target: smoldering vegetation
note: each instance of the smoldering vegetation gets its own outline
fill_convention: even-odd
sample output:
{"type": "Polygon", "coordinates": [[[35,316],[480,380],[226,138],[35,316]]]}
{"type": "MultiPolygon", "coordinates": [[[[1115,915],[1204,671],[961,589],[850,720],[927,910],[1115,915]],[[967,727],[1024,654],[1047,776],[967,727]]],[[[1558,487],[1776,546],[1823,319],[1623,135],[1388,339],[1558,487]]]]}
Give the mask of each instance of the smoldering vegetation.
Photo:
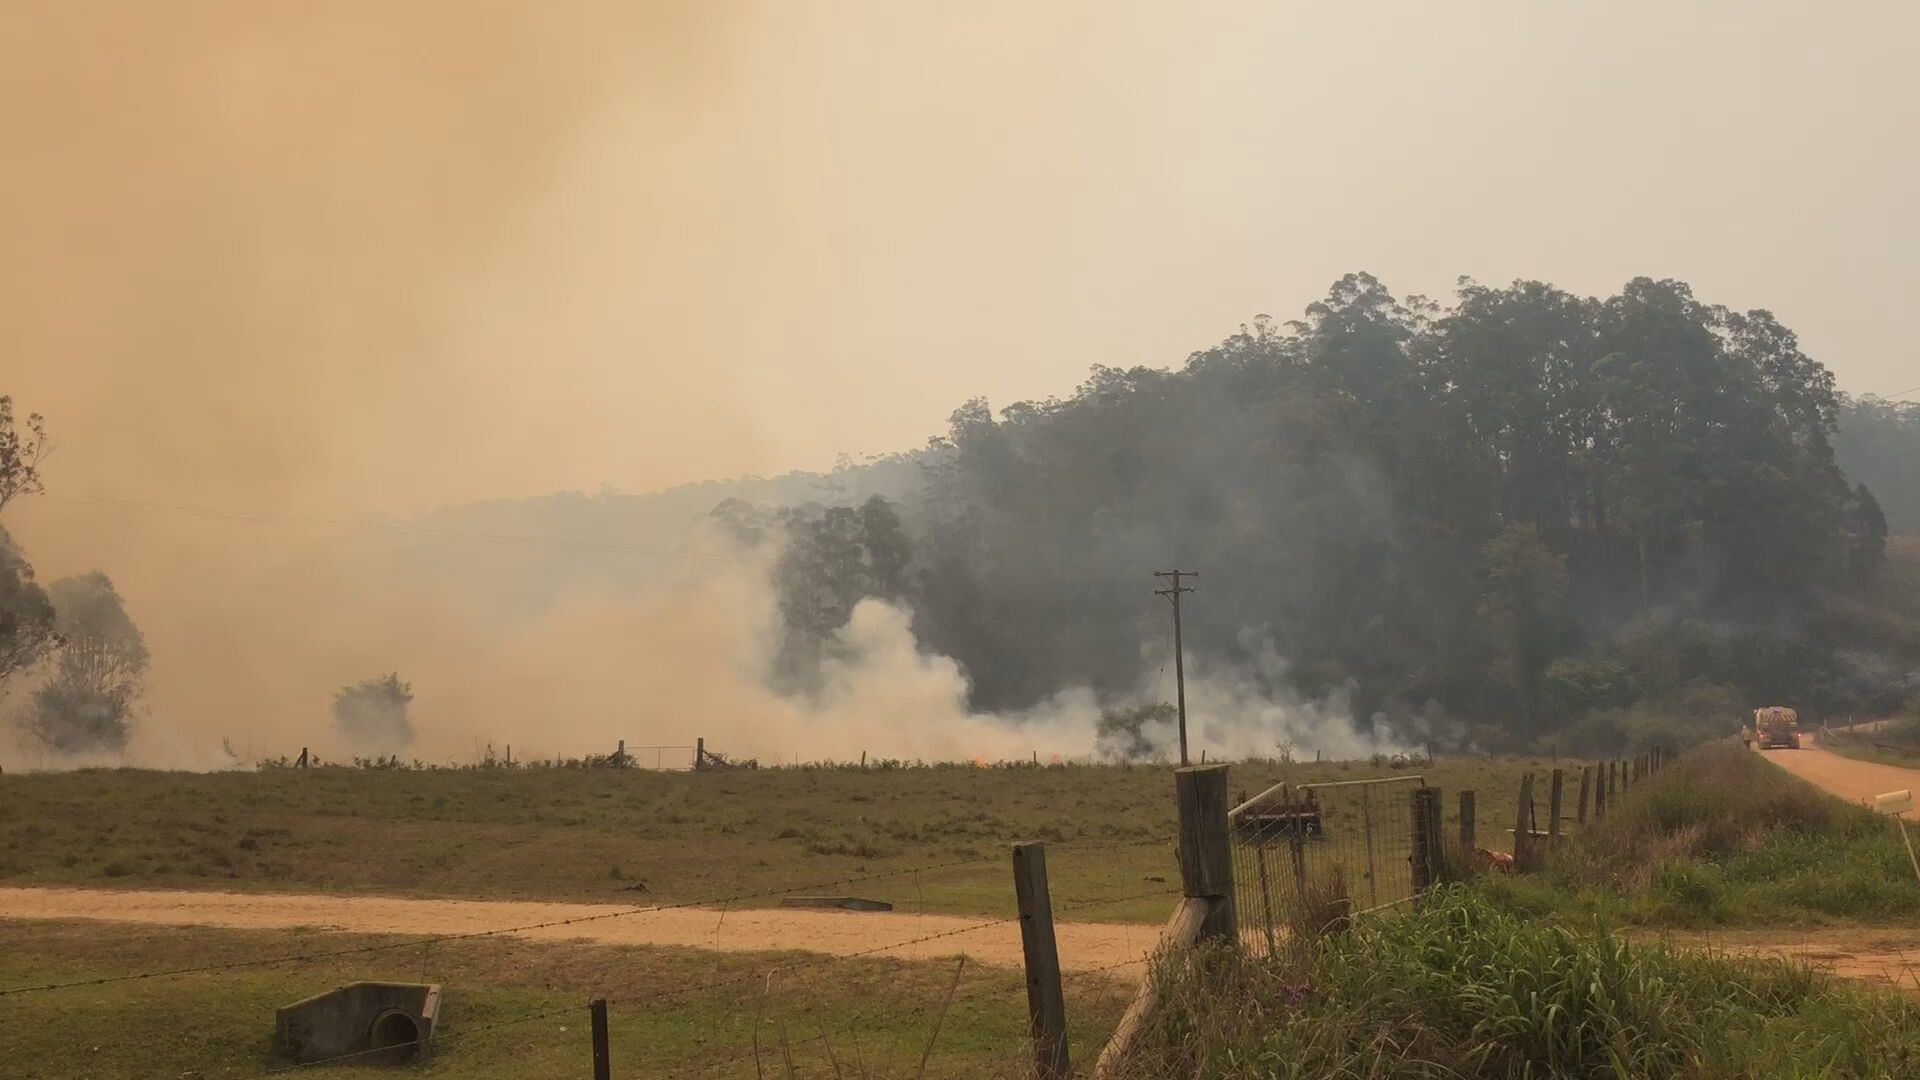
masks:
{"type": "MultiPolygon", "coordinates": [[[[1286,325],[1262,317],[1175,369],[1096,369],[1072,396],[994,409],[970,400],[926,447],[813,475],[703,484],[647,496],[566,494],[453,507],[275,570],[273,588],[303,581],[347,634],[320,668],[285,655],[274,708],[156,711],[149,734],[318,744],[335,754],[460,754],[484,742],[575,753],[703,735],[735,751],[777,761],[858,756],[1164,758],[1173,747],[1170,622],[1150,571],[1174,565],[1202,571],[1185,611],[1194,748],[1232,755],[1363,755],[1412,747],[1589,751],[1721,734],[1757,703],[1790,702],[1810,717],[1894,713],[1915,700],[1917,642],[1886,559],[1888,524],[1873,490],[1843,468],[1835,446],[1870,445],[1857,470],[1899,490],[1902,440],[1917,430],[1903,407],[1846,398],[1773,316],[1708,305],[1679,282],[1636,279],[1611,298],[1582,298],[1540,283],[1462,287],[1450,306],[1398,297],[1359,273],[1286,325]],[[359,682],[368,668],[409,672],[359,682]]],[[[12,550],[7,592],[13,726],[59,756],[127,749],[147,658],[128,617],[86,639],[12,550]],[[116,675],[65,707],[78,640],[123,643],[116,675]]],[[[132,742],[136,760],[166,744],[132,742]]]]}
{"type": "Polygon", "coordinates": [[[1165,616],[1149,594],[1149,571],[1171,565],[1203,571],[1188,609],[1188,648],[1249,680],[1250,697],[1319,701],[1341,694],[1349,718],[1403,739],[1492,749],[1553,745],[1580,752],[1724,732],[1756,703],[1793,702],[1812,716],[1890,713],[1920,695],[1911,644],[1844,617],[1845,599],[1875,593],[1889,526],[1872,488],[1841,469],[1835,440],[1862,447],[1859,470],[1905,494],[1913,481],[1891,463],[1920,458],[1911,409],[1843,398],[1830,375],[1768,311],[1733,312],[1696,298],[1683,282],[1636,279],[1610,298],[1579,297],[1536,281],[1496,289],[1465,281],[1449,305],[1396,297],[1372,276],[1352,274],[1286,325],[1263,317],[1174,370],[1097,368],[1073,396],[992,408],[971,400],[919,457],[923,483],[895,506],[882,498],[754,513],[730,504],[717,513],[741,533],[782,532],[788,543],[776,573],[784,633],[781,676],[802,688],[856,605],[872,595],[912,610],[915,639],[964,670],[973,709],[1023,710],[1069,686],[1087,687],[1104,705],[1139,697],[1142,651],[1165,635],[1165,616]]]}

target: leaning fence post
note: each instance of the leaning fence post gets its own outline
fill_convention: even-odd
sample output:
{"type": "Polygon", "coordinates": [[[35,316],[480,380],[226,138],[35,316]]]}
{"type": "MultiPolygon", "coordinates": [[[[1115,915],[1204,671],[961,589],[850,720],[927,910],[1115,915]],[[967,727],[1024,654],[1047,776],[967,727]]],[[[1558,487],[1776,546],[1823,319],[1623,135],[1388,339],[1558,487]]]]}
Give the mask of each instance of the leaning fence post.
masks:
{"type": "Polygon", "coordinates": [[[1595,766],[1595,790],[1594,815],[1596,820],[1603,819],[1606,814],[1608,800],[1607,768],[1604,763],[1595,766]]]}
{"type": "Polygon", "coordinates": [[[1563,769],[1555,768],[1551,772],[1550,791],[1550,812],[1548,845],[1550,850],[1557,846],[1560,837],[1563,802],[1563,769]]]}
{"type": "Polygon", "coordinates": [[[1514,863],[1517,870],[1535,869],[1532,850],[1533,793],[1533,777],[1531,773],[1523,774],[1520,786],[1514,834],[1514,863]]]}
{"type": "Polygon", "coordinates": [[[593,1067],[595,1080],[610,1080],[610,1060],[607,1015],[607,1003],[605,999],[594,999],[590,1003],[593,1067]]]}
{"type": "Polygon", "coordinates": [[[1592,766],[1583,766],[1581,770],[1577,809],[1577,823],[1583,826],[1587,823],[1592,773],[1592,766]]]}
{"type": "Polygon", "coordinates": [[[1228,823],[1228,766],[1218,763],[1177,768],[1175,774],[1179,837],[1178,855],[1181,866],[1184,896],[1211,900],[1200,936],[1235,941],[1237,933],[1233,891],[1233,878],[1228,823]]]}
{"type": "Polygon", "coordinates": [[[1470,855],[1476,848],[1475,807],[1475,792],[1471,790],[1464,790],[1459,793],[1459,834],[1461,845],[1470,855]]]}
{"type": "Polygon", "coordinates": [[[1012,848],[1012,864],[1021,931],[1036,1075],[1042,1080],[1064,1080],[1071,1075],[1060,969],[1051,908],[1043,842],[1016,843],[1012,848]]]}

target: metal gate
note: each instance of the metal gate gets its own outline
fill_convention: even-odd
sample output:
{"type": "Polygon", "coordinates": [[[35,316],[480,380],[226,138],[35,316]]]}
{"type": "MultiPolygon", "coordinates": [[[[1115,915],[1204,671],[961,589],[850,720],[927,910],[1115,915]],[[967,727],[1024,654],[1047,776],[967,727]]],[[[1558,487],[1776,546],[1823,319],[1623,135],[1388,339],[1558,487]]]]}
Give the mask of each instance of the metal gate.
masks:
{"type": "Polygon", "coordinates": [[[1271,954],[1289,937],[1316,934],[1337,923],[1409,901],[1425,883],[1416,862],[1422,823],[1415,819],[1430,803],[1414,794],[1426,788],[1423,776],[1407,775],[1374,779],[1298,785],[1277,784],[1231,809],[1229,820],[1238,919],[1243,946],[1256,953],[1271,954]]]}

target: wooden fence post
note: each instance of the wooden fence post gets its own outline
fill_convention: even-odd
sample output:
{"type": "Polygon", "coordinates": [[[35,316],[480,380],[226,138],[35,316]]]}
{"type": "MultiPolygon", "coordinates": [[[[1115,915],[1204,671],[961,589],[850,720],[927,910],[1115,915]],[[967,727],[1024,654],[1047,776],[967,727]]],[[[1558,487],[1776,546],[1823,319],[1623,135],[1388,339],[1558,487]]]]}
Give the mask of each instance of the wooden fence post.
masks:
{"type": "Polygon", "coordinates": [[[1523,775],[1520,787],[1514,832],[1513,855],[1516,870],[1527,871],[1535,868],[1532,838],[1533,810],[1533,777],[1531,772],[1523,775]]]}
{"type": "Polygon", "coordinates": [[[704,749],[704,737],[697,737],[693,767],[695,771],[703,771],[706,766],[706,755],[704,749]]]}
{"type": "Polygon", "coordinates": [[[1475,807],[1475,793],[1471,790],[1464,790],[1459,793],[1459,834],[1461,844],[1469,855],[1476,850],[1475,807]]]}
{"type": "Polygon", "coordinates": [[[593,1066],[595,1080],[610,1080],[610,1058],[608,1038],[607,1003],[605,999],[593,999],[590,1004],[593,1066]]]}
{"type": "Polygon", "coordinates": [[[1178,811],[1178,852],[1185,896],[1210,900],[1208,913],[1200,931],[1203,938],[1238,940],[1228,822],[1228,766],[1219,763],[1177,768],[1174,773],[1178,811]]]}
{"type": "Polygon", "coordinates": [[[1042,1080],[1066,1080],[1071,1074],[1061,976],[1051,908],[1043,842],[1029,842],[1012,845],[1013,874],[1020,922],[1036,1076],[1042,1080]]]}
{"type": "Polygon", "coordinates": [[[1550,850],[1557,846],[1560,838],[1563,803],[1563,770],[1559,768],[1552,769],[1550,784],[1550,812],[1548,845],[1550,850]]]}
{"type": "Polygon", "coordinates": [[[1411,801],[1412,832],[1411,883],[1415,893],[1421,893],[1439,884],[1441,864],[1441,820],[1443,804],[1442,794],[1439,788],[1424,787],[1413,790],[1411,801]]]}
{"type": "Polygon", "coordinates": [[[1576,819],[1578,824],[1584,826],[1588,819],[1588,813],[1592,775],[1592,770],[1590,766],[1582,766],[1581,772],[1576,819]]]}
{"type": "Polygon", "coordinates": [[[307,747],[303,747],[297,760],[296,767],[301,769],[305,769],[309,767],[309,753],[307,747]]]}

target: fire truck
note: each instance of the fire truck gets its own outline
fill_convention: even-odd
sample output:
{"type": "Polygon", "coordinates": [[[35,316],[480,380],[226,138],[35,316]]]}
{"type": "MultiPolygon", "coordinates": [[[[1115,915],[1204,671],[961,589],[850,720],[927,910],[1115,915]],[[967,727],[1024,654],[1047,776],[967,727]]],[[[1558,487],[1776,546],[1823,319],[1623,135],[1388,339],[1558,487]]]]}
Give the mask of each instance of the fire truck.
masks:
{"type": "Polygon", "coordinates": [[[1800,745],[1797,711],[1779,705],[1755,709],[1755,733],[1761,749],[1788,748],[1798,749],[1800,745]]]}

